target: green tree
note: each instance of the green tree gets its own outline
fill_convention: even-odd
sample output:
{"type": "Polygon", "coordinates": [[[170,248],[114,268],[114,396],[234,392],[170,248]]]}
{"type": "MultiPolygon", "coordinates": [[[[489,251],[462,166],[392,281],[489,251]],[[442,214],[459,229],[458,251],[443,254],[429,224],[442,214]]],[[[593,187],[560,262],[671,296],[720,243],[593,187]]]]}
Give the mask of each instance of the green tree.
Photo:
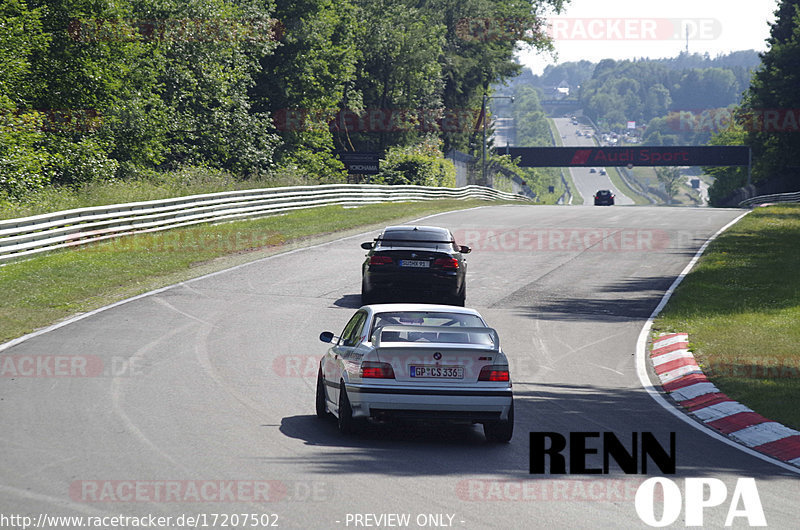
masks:
{"type": "Polygon", "coordinates": [[[523,85],[518,87],[514,92],[514,102],[512,108],[516,130],[516,146],[552,146],[552,135],[547,118],[540,103],[538,91],[532,87],[523,85]]]}
{"type": "Polygon", "coordinates": [[[433,135],[427,135],[417,145],[391,147],[381,165],[380,173],[371,181],[375,183],[395,185],[415,184],[414,185],[454,187],[456,172],[452,161],[443,158],[441,150],[441,140],[433,135]]]}
{"type": "Polygon", "coordinates": [[[776,12],[776,21],[772,25],[768,44],[769,48],[762,56],[762,66],[756,71],[743,105],[744,114],[752,117],[745,118],[749,131],[746,142],[752,147],[754,160],[753,181],[779,178],[784,181],[783,187],[790,191],[797,189],[800,178],[796,155],[800,150],[800,130],[797,123],[789,120],[800,106],[800,67],[800,0],[782,0],[776,12]],[[774,127],[762,118],[764,111],[776,111],[779,118],[774,127]]]}
{"type": "MultiPolygon", "coordinates": [[[[718,166],[703,168],[705,172],[715,179],[709,190],[709,205],[714,206],[725,206],[725,200],[739,188],[747,185],[747,174],[748,168],[739,166],[718,166]]],[[[730,127],[714,135],[709,143],[713,145],[744,145],[747,139],[747,131],[739,124],[733,122],[730,127]]]]}
{"type": "Polygon", "coordinates": [[[644,119],[647,120],[666,115],[672,103],[672,99],[669,90],[663,85],[658,83],[651,86],[647,89],[647,95],[644,104],[644,119]]]}
{"type": "Polygon", "coordinates": [[[359,0],[359,22],[364,31],[359,33],[357,44],[361,51],[353,81],[346,89],[341,107],[347,111],[377,116],[378,120],[366,119],[365,132],[348,130],[348,123],[343,123],[337,134],[337,140],[343,148],[370,151],[383,151],[389,146],[411,144],[420,136],[413,126],[393,123],[391,119],[408,111],[436,109],[441,107],[441,84],[442,72],[439,58],[442,51],[444,29],[427,10],[410,5],[406,0],[386,0],[378,2],[359,0]]]}
{"type": "Polygon", "coordinates": [[[272,154],[277,141],[269,114],[254,110],[249,93],[259,69],[259,59],[272,52],[276,44],[270,32],[270,5],[236,4],[223,0],[176,0],[154,5],[137,0],[135,15],[144,19],[153,18],[177,26],[163,38],[152,39],[150,45],[160,48],[156,52],[163,57],[163,67],[157,70],[158,94],[165,107],[167,150],[164,167],[177,167],[181,165],[204,165],[227,170],[241,176],[261,173],[272,167],[272,154]],[[207,27],[199,26],[196,34],[182,28],[183,21],[209,22],[207,27]]]}
{"type": "Polygon", "coordinates": [[[282,165],[294,165],[303,173],[321,181],[341,179],[343,167],[334,156],[334,139],[327,120],[334,115],[344,97],[345,87],[352,83],[355,75],[356,62],[361,55],[356,39],[363,28],[357,24],[357,10],[350,0],[299,0],[278,2],[274,14],[282,29],[277,49],[271,54],[261,58],[255,86],[250,90],[256,108],[275,117],[282,141],[276,152],[276,161],[282,165]],[[297,118],[287,122],[286,116],[297,118]]]}
{"type": "Polygon", "coordinates": [[[30,75],[32,57],[46,49],[49,38],[42,30],[40,9],[30,9],[23,0],[0,0],[0,89],[0,196],[17,197],[29,191],[39,189],[49,182],[46,173],[47,157],[42,148],[44,116],[31,108],[33,97],[41,88],[37,80],[30,75]]]}
{"type": "Polygon", "coordinates": [[[684,179],[678,167],[656,167],[655,170],[658,181],[664,185],[665,190],[671,201],[678,192],[681,184],[684,179]]]}
{"type": "MultiPolygon", "coordinates": [[[[445,108],[457,111],[481,110],[483,94],[490,92],[490,86],[520,74],[521,67],[515,58],[515,51],[525,48],[545,52],[553,50],[552,43],[544,30],[544,18],[547,14],[560,12],[565,2],[561,0],[523,0],[515,1],[479,0],[428,0],[423,4],[445,27],[445,43],[440,57],[443,83],[442,103],[445,108]]],[[[452,148],[480,151],[479,130],[445,131],[443,135],[445,152],[452,148]]]]}

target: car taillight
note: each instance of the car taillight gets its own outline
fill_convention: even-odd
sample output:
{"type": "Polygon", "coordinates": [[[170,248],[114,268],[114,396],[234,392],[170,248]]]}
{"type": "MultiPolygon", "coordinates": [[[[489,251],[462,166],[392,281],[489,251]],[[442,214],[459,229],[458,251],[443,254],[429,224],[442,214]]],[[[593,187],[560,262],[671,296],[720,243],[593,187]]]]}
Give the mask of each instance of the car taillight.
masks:
{"type": "Polygon", "coordinates": [[[395,377],[391,364],[387,363],[368,361],[364,361],[361,366],[361,378],[371,378],[394,379],[395,377]]]}
{"type": "Polygon", "coordinates": [[[391,257],[387,256],[378,255],[374,255],[370,257],[369,265],[384,265],[391,264],[393,261],[391,257]]]}
{"type": "Polygon", "coordinates": [[[510,380],[510,378],[508,366],[504,365],[499,365],[495,366],[489,365],[482,368],[478,379],[480,381],[491,381],[506,382],[510,380]]]}
{"type": "Polygon", "coordinates": [[[434,267],[440,267],[446,269],[458,269],[459,265],[458,260],[454,258],[438,258],[433,262],[434,267]]]}

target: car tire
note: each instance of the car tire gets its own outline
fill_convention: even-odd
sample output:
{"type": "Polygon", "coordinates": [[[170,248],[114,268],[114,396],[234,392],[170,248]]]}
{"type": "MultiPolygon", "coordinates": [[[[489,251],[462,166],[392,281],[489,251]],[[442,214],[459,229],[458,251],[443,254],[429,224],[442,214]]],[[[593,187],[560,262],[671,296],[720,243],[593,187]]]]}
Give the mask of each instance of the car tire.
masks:
{"type": "Polygon", "coordinates": [[[343,434],[353,434],[356,430],[356,423],[352,414],[352,410],[343,380],[340,385],[339,397],[338,426],[339,431],[343,434]]]}
{"type": "Polygon", "coordinates": [[[512,437],[513,433],[514,417],[514,406],[513,400],[506,420],[484,423],[484,430],[485,438],[490,442],[508,443],[512,437]]]}
{"type": "Polygon", "coordinates": [[[463,283],[461,288],[459,292],[452,300],[452,305],[464,307],[466,302],[466,283],[463,283]]]}
{"type": "Polygon", "coordinates": [[[327,403],[327,397],[322,374],[321,367],[320,367],[317,378],[316,395],[316,415],[320,418],[328,418],[327,403]]]}
{"type": "Polygon", "coordinates": [[[361,297],[361,305],[369,305],[375,302],[376,298],[372,290],[367,289],[364,281],[362,278],[361,297]]]}

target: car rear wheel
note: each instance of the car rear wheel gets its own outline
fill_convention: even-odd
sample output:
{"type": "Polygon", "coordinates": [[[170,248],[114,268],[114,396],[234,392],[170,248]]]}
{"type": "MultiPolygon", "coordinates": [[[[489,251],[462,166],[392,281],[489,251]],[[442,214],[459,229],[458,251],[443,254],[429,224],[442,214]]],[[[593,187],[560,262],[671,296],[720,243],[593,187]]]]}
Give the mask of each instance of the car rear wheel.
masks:
{"type": "Polygon", "coordinates": [[[326,418],[328,414],[326,403],[327,399],[326,392],[322,375],[321,366],[318,373],[316,391],[316,415],[320,418],[326,418]]]}
{"type": "Polygon", "coordinates": [[[508,419],[501,421],[484,423],[484,433],[487,441],[505,443],[509,442],[513,435],[514,413],[514,406],[512,402],[508,415],[508,419]]]}
{"type": "Polygon", "coordinates": [[[339,395],[338,425],[339,431],[343,434],[352,434],[355,430],[356,425],[352,414],[352,410],[346,390],[344,382],[342,380],[339,395]]]}
{"type": "Polygon", "coordinates": [[[376,297],[372,291],[366,287],[364,280],[362,278],[361,297],[361,301],[362,305],[368,305],[373,303],[376,301],[376,297]]]}
{"type": "Polygon", "coordinates": [[[466,283],[464,283],[461,288],[459,292],[452,300],[452,305],[464,307],[466,302],[466,283]]]}

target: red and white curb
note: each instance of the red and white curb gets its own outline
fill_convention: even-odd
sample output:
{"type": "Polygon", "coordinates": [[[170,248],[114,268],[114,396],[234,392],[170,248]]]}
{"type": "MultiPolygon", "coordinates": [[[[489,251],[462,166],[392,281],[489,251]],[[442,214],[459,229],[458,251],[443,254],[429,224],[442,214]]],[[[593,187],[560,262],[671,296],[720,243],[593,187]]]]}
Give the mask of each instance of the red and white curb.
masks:
{"type": "Polygon", "coordinates": [[[651,358],[654,370],[661,381],[663,389],[682,407],[691,415],[713,429],[752,449],[800,468],[800,433],[764,417],[738,402],[732,400],[709,381],[688,349],[688,334],[666,334],[653,339],[651,358]]]}

